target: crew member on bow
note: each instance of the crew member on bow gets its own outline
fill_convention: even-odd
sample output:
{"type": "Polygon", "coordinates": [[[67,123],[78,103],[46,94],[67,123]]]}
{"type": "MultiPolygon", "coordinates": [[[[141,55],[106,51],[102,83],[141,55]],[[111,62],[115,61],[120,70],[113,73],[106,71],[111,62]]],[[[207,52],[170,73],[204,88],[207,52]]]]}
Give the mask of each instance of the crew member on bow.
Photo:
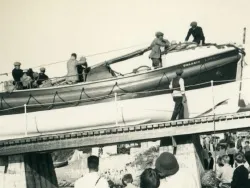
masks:
{"type": "Polygon", "coordinates": [[[176,72],[176,76],[171,82],[169,88],[172,89],[172,93],[173,99],[175,103],[175,105],[174,110],[172,115],[171,120],[176,120],[178,115],[178,119],[184,119],[184,108],[183,101],[184,103],[186,102],[185,91],[184,80],[182,77],[183,71],[182,69],[178,69],[176,72]]]}
{"type": "Polygon", "coordinates": [[[150,54],[149,57],[152,61],[153,66],[155,69],[158,68],[162,67],[161,51],[161,47],[165,47],[165,48],[169,47],[170,44],[169,41],[163,38],[164,34],[161,32],[156,32],[155,37],[156,35],[156,37],[151,44],[151,49],[152,49],[150,54]]]}
{"type": "Polygon", "coordinates": [[[37,84],[40,85],[44,82],[43,81],[50,79],[49,78],[45,73],[46,69],[43,67],[41,67],[40,70],[40,72],[38,76],[37,84]]]}
{"type": "Polygon", "coordinates": [[[17,89],[21,89],[22,88],[22,84],[20,80],[23,75],[23,70],[20,68],[21,64],[20,62],[15,62],[14,65],[14,69],[12,70],[12,74],[14,81],[13,80],[13,85],[16,85],[17,89]]]}
{"type": "Polygon", "coordinates": [[[201,27],[197,26],[197,22],[193,22],[190,24],[191,28],[189,30],[185,39],[185,41],[188,41],[190,36],[192,35],[193,37],[193,42],[195,42],[199,45],[201,42],[203,46],[205,43],[205,37],[203,33],[203,31],[201,27]]]}
{"type": "Polygon", "coordinates": [[[88,67],[88,65],[86,57],[81,57],[79,61],[79,63],[81,64],[77,65],[77,69],[79,77],[79,82],[81,82],[86,81],[86,77],[89,71],[90,71],[90,67],[88,67]],[[83,62],[83,64],[80,63],[83,62]]]}

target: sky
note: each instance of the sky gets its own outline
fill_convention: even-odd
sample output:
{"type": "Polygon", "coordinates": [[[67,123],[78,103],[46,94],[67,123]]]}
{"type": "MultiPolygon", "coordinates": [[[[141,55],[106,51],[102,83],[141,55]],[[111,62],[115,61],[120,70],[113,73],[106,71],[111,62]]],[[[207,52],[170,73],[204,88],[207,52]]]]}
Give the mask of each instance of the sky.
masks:
{"type": "MultiPolygon", "coordinates": [[[[28,68],[50,63],[67,60],[72,52],[86,56],[92,54],[113,50],[136,45],[142,45],[126,50],[118,51],[97,56],[88,57],[88,63],[92,65],[140,48],[148,46],[154,38],[155,31],[161,31],[165,33],[164,37],[169,40],[184,41],[186,35],[191,21],[197,21],[199,25],[203,28],[207,42],[218,43],[224,43],[233,42],[242,43],[243,27],[250,28],[249,0],[181,0],[116,0],[19,0],[0,0],[0,60],[1,68],[0,73],[10,72],[13,68],[13,62],[18,61],[22,62],[22,68],[28,68]]],[[[62,76],[66,74],[66,63],[62,62],[51,66],[47,66],[47,72],[50,77],[57,76],[62,76]]],[[[248,52],[250,40],[247,34],[246,47],[248,52]]],[[[0,76],[0,79],[6,79],[6,76],[0,76]]],[[[133,59],[130,63],[137,60],[133,59]]],[[[145,60],[149,59],[145,56],[145,60]]]]}

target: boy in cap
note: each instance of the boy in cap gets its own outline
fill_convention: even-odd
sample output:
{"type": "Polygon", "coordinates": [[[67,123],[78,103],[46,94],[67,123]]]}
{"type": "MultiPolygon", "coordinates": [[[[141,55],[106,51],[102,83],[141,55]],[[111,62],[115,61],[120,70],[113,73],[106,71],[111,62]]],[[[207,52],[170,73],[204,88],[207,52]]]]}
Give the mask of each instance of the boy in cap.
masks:
{"type": "Polygon", "coordinates": [[[174,110],[172,115],[171,120],[176,120],[177,116],[179,116],[179,119],[184,119],[184,110],[183,101],[184,103],[186,102],[185,91],[184,81],[181,77],[183,73],[183,71],[182,69],[178,69],[176,72],[176,76],[171,82],[169,88],[172,89],[173,94],[172,92],[173,99],[175,103],[175,105],[174,110]]]}
{"type": "Polygon", "coordinates": [[[50,79],[49,78],[45,73],[46,69],[43,67],[41,67],[40,70],[40,72],[38,76],[37,84],[40,85],[44,82],[43,81],[50,79]]]}
{"type": "Polygon", "coordinates": [[[13,85],[16,85],[17,87],[17,89],[21,89],[22,85],[21,81],[20,80],[23,75],[23,71],[24,70],[20,69],[21,63],[19,62],[15,62],[14,65],[14,69],[12,70],[12,74],[14,81],[13,80],[13,85]]]}
{"type": "Polygon", "coordinates": [[[191,173],[187,172],[183,172],[185,171],[179,169],[179,165],[175,156],[172,154],[168,152],[163,152],[157,159],[155,164],[155,168],[159,175],[161,180],[160,179],[160,184],[159,188],[173,187],[176,188],[198,188],[198,185],[191,173]]]}
{"type": "Polygon", "coordinates": [[[164,34],[161,32],[156,32],[155,36],[157,37],[153,40],[153,41],[150,46],[152,49],[150,54],[149,57],[152,61],[153,66],[155,69],[158,68],[162,67],[161,50],[160,48],[162,47],[166,47],[165,48],[169,46],[170,45],[169,41],[163,38],[164,34]]]}
{"type": "Polygon", "coordinates": [[[191,23],[190,26],[191,28],[189,30],[185,39],[185,41],[188,41],[190,36],[192,35],[194,39],[193,38],[193,42],[195,42],[199,45],[202,41],[202,45],[206,44],[205,43],[205,39],[202,28],[198,26],[197,25],[197,21],[196,23],[195,21],[191,23]]]}

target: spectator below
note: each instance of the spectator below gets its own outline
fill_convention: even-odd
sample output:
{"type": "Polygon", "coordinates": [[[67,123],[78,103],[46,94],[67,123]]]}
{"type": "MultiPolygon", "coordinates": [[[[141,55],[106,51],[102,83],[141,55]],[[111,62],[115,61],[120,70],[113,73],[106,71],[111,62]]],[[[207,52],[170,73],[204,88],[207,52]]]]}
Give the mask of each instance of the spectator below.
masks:
{"type": "Polygon", "coordinates": [[[158,188],[160,185],[160,179],[157,173],[154,169],[150,168],[149,168],[145,170],[144,170],[140,177],[140,188],[158,188]]]}
{"type": "Polygon", "coordinates": [[[157,158],[155,166],[156,170],[158,173],[160,177],[160,188],[172,187],[179,188],[195,188],[199,187],[192,173],[188,172],[187,172],[183,169],[179,170],[179,165],[175,156],[172,154],[168,152],[164,152],[157,158]]]}
{"type": "Polygon", "coordinates": [[[224,155],[222,158],[223,167],[219,168],[217,171],[217,177],[220,182],[220,187],[224,187],[228,186],[230,187],[232,180],[234,169],[230,166],[229,161],[230,163],[230,159],[228,155],[224,155]]]}
{"type": "Polygon", "coordinates": [[[208,170],[213,170],[214,164],[214,159],[211,152],[209,152],[208,155],[209,156],[208,161],[208,170]]]}
{"type": "Polygon", "coordinates": [[[249,141],[245,141],[244,152],[246,152],[250,151],[249,141]]]}
{"type": "Polygon", "coordinates": [[[89,171],[89,173],[88,173],[79,179],[75,182],[75,186],[73,187],[78,188],[86,187],[91,188],[108,188],[109,186],[107,180],[102,177],[100,177],[98,173],[99,167],[99,158],[95,156],[89,156],[87,160],[89,171]]]}
{"type": "Polygon", "coordinates": [[[229,163],[231,166],[232,168],[234,164],[234,156],[236,155],[237,151],[235,148],[235,145],[232,141],[229,145],[229,148],[227,149],[227,153],[230,158],[230,162],[229,163]]]}
{"type": "Polygon", "coordinates": [[[132,184],[133,182],[133,178],[131,174],[125,174],[122,179],[122,181],[123,185],[127,188],[134,188],[136,187],[132,184]]]}
{"type": "Polygon", "coordinates": [[[231,184],[231,188],[249,188],[248,181],[248,171],[244,165],[245,162],[244,157],[245,156],[240,153],[237,153],[235,157],[235,161],[237,166],[235,170],[234,171],[232,180],[231,184]]]}
{"type": "Polygon", "coordinates": [[[214,171],[208,171],[204,172],[201,176],[201,182],[202,188],[217,188],[219,183],[216,177],[216,175],[214,171]]]}

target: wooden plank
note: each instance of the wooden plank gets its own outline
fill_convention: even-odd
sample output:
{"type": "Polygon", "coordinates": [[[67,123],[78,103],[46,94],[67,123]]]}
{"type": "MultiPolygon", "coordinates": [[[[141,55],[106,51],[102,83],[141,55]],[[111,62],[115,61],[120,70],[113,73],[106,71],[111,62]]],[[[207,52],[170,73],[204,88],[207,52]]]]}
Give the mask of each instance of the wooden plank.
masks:
{"type": "MultiPolygon", "coordinates": [[[[12,146],[6,147],[2,147],[0,155],[14,154],[19,153],[34,152],[38,150],[41,151],[45,151],[61,149],[80,147],[88,146],[101,145],[106,145],[118,143],[122,142],[126,142],[144,140],[150,140],[168,136],[194,134],[209,133],[214,131],[214,122],[202,124],[195,124],[187,126],[174,127],[154,129],[150,130],[142,131],[131,131],[127,133],[120,133],[112,134],[112,140],[110,135],[102,135],[93,137],[71,138],[72,139],[57,140],[49,142],[43,142],[25,145],[12,146]]],[[[243,129],[249,128],[250,123],[249,119],[240,119],[228,121],[222,121],[216,122],[216,132],[228,130],[243,129]]]]}

